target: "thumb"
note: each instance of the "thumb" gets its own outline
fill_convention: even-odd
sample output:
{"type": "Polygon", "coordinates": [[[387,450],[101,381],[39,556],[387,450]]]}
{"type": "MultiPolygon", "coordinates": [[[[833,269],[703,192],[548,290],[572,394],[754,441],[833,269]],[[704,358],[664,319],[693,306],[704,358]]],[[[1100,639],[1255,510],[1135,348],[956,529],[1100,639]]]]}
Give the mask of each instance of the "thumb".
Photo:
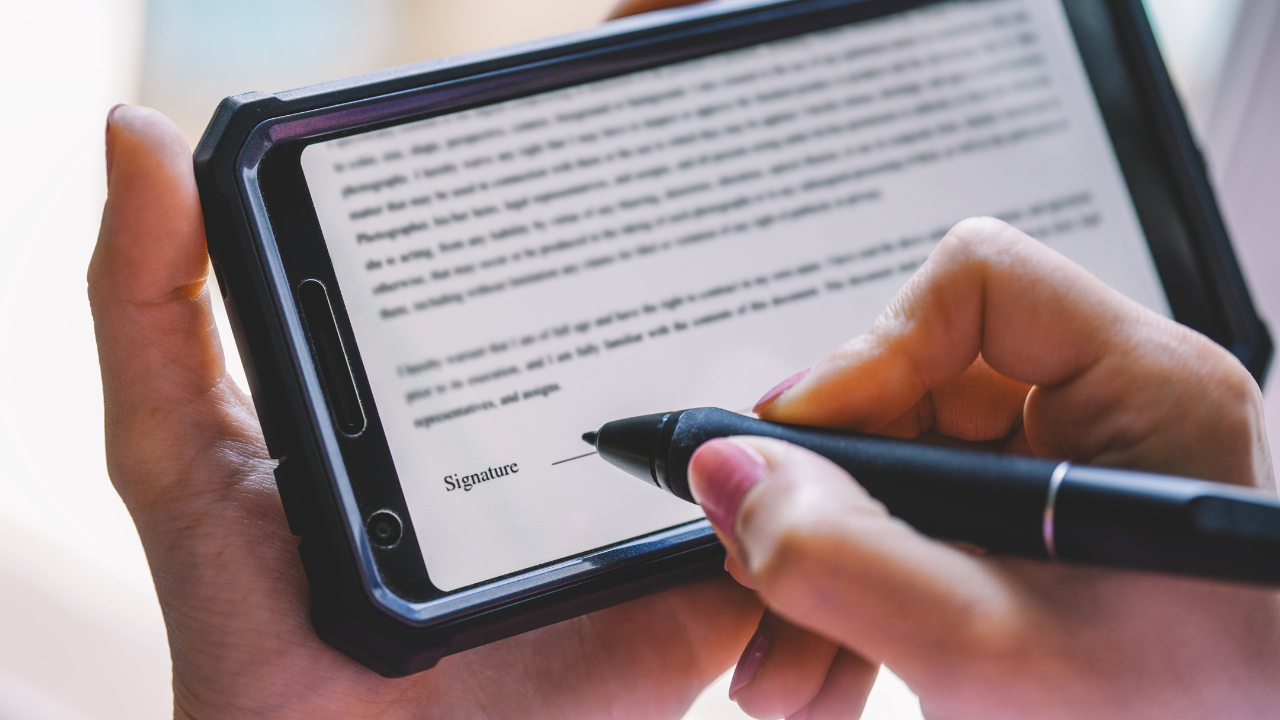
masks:
{"type": "Polygon", "coordinates": [[[206,284],[208,265],[201,210],[188,146],[175,125],[158,112],[142,107],[118,106],[109,116],[107,129],[108,195],[99,237],[88,273],[88,290],[94,320],[104,391],[109,472],[125,502],[135,509],[137,501],[162,494],[176,478],[189,477],[198,457],[209,449],[192,438],[224,438],[230,429],[252,428],[247,403],[226,375],[206,284]]]}
{"type": "Polygon", "coordinates": [[[811,452],[782,442],[760,438],[734,438],[707,442],[690,461],[691,488],[769,609],[792,623],[829,638],[874,663],[886,663],[910,683],[913,670],[969,655],[975,647],[991,650],[993,642],[1016,642],[1026,622],[1000,566],[924,537],[889,513],[837,465],[811,452]]]}

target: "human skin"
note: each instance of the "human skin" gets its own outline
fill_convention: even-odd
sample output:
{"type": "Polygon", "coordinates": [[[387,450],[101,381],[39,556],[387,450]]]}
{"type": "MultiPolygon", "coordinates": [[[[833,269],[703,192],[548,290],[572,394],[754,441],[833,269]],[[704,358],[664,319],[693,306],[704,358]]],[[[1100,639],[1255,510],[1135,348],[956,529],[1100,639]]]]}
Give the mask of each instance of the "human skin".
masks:
{"type": "Polygon", "coordinates": [[[227,374],[210,304],[208,256],[189,149],[175,125],[155,111],[121,105],[110,114],[106,131],[108,198],[87,279],[104,387],[107,464],[111,480],[133,517],[149,561],[169,635],[176,718],[422,718],[674,718],[682,716],[699,692],[731,666],[762,610],[751,593],[727,578],[694,583],[446,658],[433,670],[400,680],[385,680],[319,640],[310,625],[308,590],[294,539],[287,528],[253,403],[227,374]]]}
{"type": "Polygon", "coordinates": [[[204,233],[189,149],[175,126],[157,112],[124,106],[113,111],[108,128],[109,196],[88,279],[104,387],[107,462],[110,477],[133,517],[148,558],[169,635],[176,718],[678,718],[700,691],[732,664],[761,612],[751,593],[725,577],[664,592],[445,658],[434,669],[404,679],[386,680],[320,641],[310,624],[308,590],[294,539],[287,527],[252,402],[227,375],[211,309],[204,233]]]}
{"type": "MultiPolygon", "coordinates": [[[[1280,598],[1274,590],[1156,574],[1070,566],[1016,558],[988,557],[930,540],[890,515],[838,466],[801,448],[757,437],[708,442],[691,459],[691,486],[729,549],[731,572],[758,593],[768,611],[732,686],[735,700],[754,717],[845,718],[861,706],[879,663],[888,666],[918,694],[926,718],[943,720],[1018,718],[1259,718],[1280,716],[1280,598]]],[[[1274,491],[1259,388],[1237,359],[1208,339],[1129,300],[1059,254],[999,220],[984,218],[957,224],[866,333],[843,345],[758,410],[763,419],[978,446],[1081,463],[1163,472],[1274,491]]]]}
{"type": "MultiPolygon", "coordinates": [[[[108,127],[109,200],[88,278],[105,392],[108,465],[112,480],[135,520],[150,562],[170,638],[176,717],[674,718],[744,647],[761,611],[754,595],[726,581],[704,581],[447,658],[431,671],[401,680],[384,680],[319,641],[310,626],[306,583],[283,515],[251,402],[227,376],[209,302],[202,221],[187,146],[171,123],[151,110],[120,107],[108,127]]],[[[731,570],[774,610],[761,619],[757,672],[740,674],[734,696],[758,716],[851,717],[864,700],[879,661],[886,662],[918,692],[930,717],[1189,717],[1218,702],[1216,717],[1252,710],[1259,678],[1275,678],[1275,597],[1269,593],[1168,578],[978,558],[924,539],[882,513],[848,478],[802,451],[747,439],[768,467],[741,504],[724,500],[707,510],[737,519],[720,528],[731,550],[731,570]]],[[[1056,310],[1033,292],[1019,296],[1045,328],[1083,308],[1096,314],[1095,335],[1063,335],[1071,342],[1097,341],[1118,353],[1068,381],[1025,374],[1035,368],[986,349],[993,330],[1017,336],[1014,316],[984,317],[978,335],[946,332],[956,317],[950,304],[902,304],[881,330],[939,311],[943,330],[928,337],[952,364],[917,377],[893,377],[894,348],[930,346],[855,341],[761,411],[769,419],[816,422],[910,437],[919,434],[992,441],[1013,450],[1258,484],[1270,479],[1256,389],[1241,368],[1207,340],[1120,302],[1092,280],[1091,290],[1056,310]],[[977,346],[1003,372],[956,363],[977,346]],[[1132,347],[1102,341],[1110,334],[1135,337],[1132,347]]],[[[716,469],[743,467],[734,447],[716,443],[692,470],[705,500],[715,497],[716,469]]],[[[1006,269],[1005,280],[1020,270],[1000,255],[1009,230],[986,226],[956,243],[1006,269]]],[[[1053,264],[1031,256],[1046,293],[1062,284],[1053,264]]],[[[1033,356],[1071,360],[1071,347],[1029,343],[1033,356]]],[[[647,1],[620,5],[619,16],[671,4],[647,1]]]]}

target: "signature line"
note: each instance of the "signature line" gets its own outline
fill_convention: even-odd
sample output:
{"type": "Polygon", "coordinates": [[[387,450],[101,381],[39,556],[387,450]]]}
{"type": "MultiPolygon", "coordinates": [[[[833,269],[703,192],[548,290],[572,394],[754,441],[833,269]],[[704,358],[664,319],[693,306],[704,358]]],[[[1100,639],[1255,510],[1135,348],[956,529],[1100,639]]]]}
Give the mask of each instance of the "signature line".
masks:
{"type": "Polygon", "coordinates": [[[563,460],[551,463],[552,467],[553,466],[579,459],[598,454],[595,452],[591,452],[585,454],[573,457],[563,460]]]}

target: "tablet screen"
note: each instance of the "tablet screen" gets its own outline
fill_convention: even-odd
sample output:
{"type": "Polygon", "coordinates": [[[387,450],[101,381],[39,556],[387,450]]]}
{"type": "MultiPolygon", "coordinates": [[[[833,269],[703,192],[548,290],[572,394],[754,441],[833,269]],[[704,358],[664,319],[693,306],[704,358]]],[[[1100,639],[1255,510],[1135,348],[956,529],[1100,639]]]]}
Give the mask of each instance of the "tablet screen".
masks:
{"type": "Polygon", "coordinates": [[[694,520],[700,511],[591,457],[579,436],[611,419],[702,405],[746,411],[765,390],[864,330],[954,222],[972,215],[998,215],[1079,263],[1137,301],[1168,315],[1168,303],[1059,0],[991,0],[942,4],[313,145],[301,157],[308,184],[431,580],[441,590],[453,590],[694,520]]]}

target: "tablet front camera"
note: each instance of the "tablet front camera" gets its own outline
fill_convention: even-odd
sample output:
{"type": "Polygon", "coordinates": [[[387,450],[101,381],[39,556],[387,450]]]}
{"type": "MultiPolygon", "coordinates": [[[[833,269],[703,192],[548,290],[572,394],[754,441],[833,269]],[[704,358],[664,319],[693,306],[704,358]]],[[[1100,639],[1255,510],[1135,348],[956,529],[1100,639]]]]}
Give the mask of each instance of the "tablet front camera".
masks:
{"type": "Polygon", "coordinates": [[[377,547],[383,549],[389,549],[395,547],[401,539],[403,528],[401,521],[396,514],[388,510],[382,510],[371,515],[366,524],[367,533],[372,543],[377,547]]]}

